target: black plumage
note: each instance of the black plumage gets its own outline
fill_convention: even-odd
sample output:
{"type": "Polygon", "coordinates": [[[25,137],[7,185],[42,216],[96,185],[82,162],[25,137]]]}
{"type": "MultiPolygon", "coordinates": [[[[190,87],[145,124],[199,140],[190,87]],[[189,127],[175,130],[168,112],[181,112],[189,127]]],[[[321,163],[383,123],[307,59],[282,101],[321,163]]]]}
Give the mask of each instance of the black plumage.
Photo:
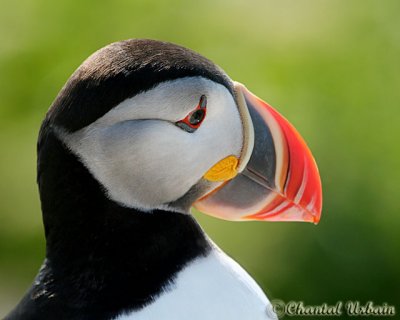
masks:
{"type": "Polygon", "coordinates": [[[57,137],[54,130],[56,126],[72,132],[87,126],[125,99],[151,88],[164,81],[190,76],[201,76],[222,84],[232,92],[232,83],[222,70],[208,60],[193,51],[168,43],[149,40],[130,40],[112,44],[98,51],[86,60],[70,78],[53,103],[41,127],[38,142],[38,180],[46,238],[46,258],[34,283],[20,303],[6,318],[7,320],[22,319],[28,320],[39,319],[110,319],[123,312],[139,309],[149,303],[174,279],[174,275],[189,262],[199,256],[207,254],[212,249],[202,230],[191,216],[178,213],[156,210],[150,214],[122,206],[107,198],[103,188],[80,161],[57,137]]]}
{"type": "Polygon", "coordinates": [[[111,44],[99,50],[89,57],[72,75],[58,95],[47,114],[51,123],[58,125],[71,132],[78,130],[88,125],[106,113],[120,102],[139,93],[150,89],[164,81],[193,76],[200,76],[224,85],[233,95],[233,84],[225,72],[208,59],[191,50],[171,43],[152,40],[138,39],[132,39],[111,44]]]}
{"type": "Polygon", "coordinates": [[[155,211],[150,214],[123,207],[105,197],[102,187],[81,163],[58,139],[45,122],[41,131],[38,149],[38,176],[46,238],[46,259],[33,285],[18,306],[6,319],[109,319],[124,311],[138,309],[150,302],[169,282],[173,281],[174,275],[187,263],[197,257],[208,253],[210,246],[201,229],[191,216],[171,212],[155,211]]]}

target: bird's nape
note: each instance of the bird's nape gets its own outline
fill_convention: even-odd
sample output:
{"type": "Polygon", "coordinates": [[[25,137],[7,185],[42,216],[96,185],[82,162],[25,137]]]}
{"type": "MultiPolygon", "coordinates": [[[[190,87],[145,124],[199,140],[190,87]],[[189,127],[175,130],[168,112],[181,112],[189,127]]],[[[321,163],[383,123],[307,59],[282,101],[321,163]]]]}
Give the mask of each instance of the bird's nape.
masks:
{"type": "Polygon", "coordinates": [[[193,205],[205,213],[229,220],[307,221],[317,223],[320,217],[322,201],[321,185],[317,167],[309,149],[294,127],[273,108],[252,94],[242,85],[231,80],[221,68],[196,52],[171,43],[144,39],[132,39],[111,44],[94,53],[74,72],[57,96],[43,121],[38,140],[38,181],[46,239],[46,258],[34,283],[20,303],[8,316],[7,320],[44,320],[57,319],[80,320],[156,320],[160,319],[191,320],[249,319],[262,320],[277,319],[265,294],[247,272],[218,248],[203,231],[189,211],[193,205]]]}

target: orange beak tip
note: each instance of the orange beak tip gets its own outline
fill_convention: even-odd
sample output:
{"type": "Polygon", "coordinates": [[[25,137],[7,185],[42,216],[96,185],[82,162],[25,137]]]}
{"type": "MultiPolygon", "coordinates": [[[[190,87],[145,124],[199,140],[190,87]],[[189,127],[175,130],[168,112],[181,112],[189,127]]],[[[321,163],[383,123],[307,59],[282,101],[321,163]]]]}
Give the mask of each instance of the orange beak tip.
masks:
{"type": "Polygon", "coordinates": [[[244,112],[243,121],[250,124],[244,127],[245,134],[244,143],[249,148],[243,148],[246,152],[238,159],[232,156],[222,160],[215,165],[205,174],[204,179],[211,181],[225,181],[221,186],[204,196],[195,203],[195,207],[200,211],[226,220],[241,221],[296,221],[309,222],[316,225],[320,221],[322,205],[322,192],[320,176],[314,159],[306,143],[294,127],[279,112],[247,90],[243,85],[236,86],[239,107],[249,111],[247,116],[244,112]],[[250,142],[246,144],[246,137],[250,142]],[[238,167],[238,162],[243,164],[238,167]]]}

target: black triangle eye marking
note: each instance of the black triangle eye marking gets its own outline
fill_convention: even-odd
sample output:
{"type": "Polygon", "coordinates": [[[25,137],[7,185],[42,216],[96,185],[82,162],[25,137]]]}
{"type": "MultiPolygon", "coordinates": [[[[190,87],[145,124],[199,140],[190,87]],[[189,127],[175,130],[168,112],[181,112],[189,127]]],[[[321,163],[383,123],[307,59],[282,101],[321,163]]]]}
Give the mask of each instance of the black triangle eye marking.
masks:
{"type": "Polygon", "coordinates": [[[196,108],[192,111],[183,119],[176,122],[175,124],[182,129],[190,133],[194,132],[195,131],[199,128],[206,116],[207,106],[207,98],[204,94],[200,98],[199,103],[196,108]]]}

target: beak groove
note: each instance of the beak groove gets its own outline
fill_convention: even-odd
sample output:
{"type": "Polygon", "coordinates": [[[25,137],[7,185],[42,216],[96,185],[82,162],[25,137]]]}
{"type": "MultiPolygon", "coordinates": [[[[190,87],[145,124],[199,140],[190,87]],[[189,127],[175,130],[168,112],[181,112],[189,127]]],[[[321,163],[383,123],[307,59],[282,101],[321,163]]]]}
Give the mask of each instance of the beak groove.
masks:
{"type": "Polygon", "coordinates": [[[322,194],[321,183],[316,163],[308,147],[296,129],[281,115],[269,105],[254,95],[239,83],[235,83],[237,102],[243,125],[244,137],[243,147],[238,166],[238,175],[196,202],[193,206],[200,211],[226,220],[257,220],[280,221],[303,221],[315,223],[319,223],[322,207],[322,194]]]}

